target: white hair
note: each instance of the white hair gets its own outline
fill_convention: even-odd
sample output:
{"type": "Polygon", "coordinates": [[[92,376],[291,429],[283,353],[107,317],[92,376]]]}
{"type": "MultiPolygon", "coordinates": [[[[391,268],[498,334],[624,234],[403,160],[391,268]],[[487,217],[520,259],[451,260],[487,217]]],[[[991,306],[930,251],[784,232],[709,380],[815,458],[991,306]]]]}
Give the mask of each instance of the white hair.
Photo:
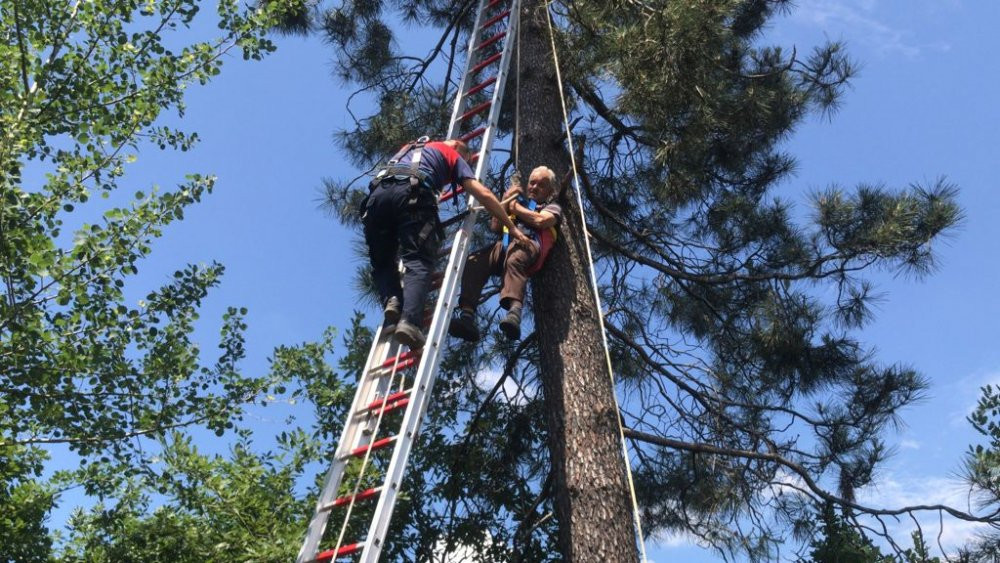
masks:
{"type": "Polygon", "coordinates": [[[556,186],[556,176],[553,170],[546,166],[538,166],[532,170],[531,174],[535,174],[537,172],[541,172],[548,181],[554,190],[556,186]]]}

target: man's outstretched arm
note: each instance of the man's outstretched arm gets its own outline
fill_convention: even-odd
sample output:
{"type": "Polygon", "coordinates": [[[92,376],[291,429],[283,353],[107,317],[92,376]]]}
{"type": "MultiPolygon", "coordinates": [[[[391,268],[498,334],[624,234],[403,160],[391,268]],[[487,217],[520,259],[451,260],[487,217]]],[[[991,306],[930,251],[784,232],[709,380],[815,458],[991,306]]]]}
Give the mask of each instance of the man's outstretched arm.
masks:
{"type": "Polygon", "coordinates": [[[509,232],[516,242],[523,245],[528,245],[532,244],[531,239],[524,235],[512,222],[503,206],[491,191],[478,181],[471,178],[463,180],[462,184],[465,191],[471,195],[490,213],[503,225],[506,226],[509,232]]]}

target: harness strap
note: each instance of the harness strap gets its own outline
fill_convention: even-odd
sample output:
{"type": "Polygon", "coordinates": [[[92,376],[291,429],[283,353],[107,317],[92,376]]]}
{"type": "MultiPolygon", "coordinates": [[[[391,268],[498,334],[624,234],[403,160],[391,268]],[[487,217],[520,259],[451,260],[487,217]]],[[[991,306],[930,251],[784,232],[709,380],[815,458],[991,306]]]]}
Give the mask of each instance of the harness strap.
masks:
{"type": "MultiPolygon", "coordinates": [[[[537,207],[537,202],[533,200],[529,200],[522,196],[518,196],[517,201],[518,203],[526,206],[531,211],[535,211],[537,207]]],[[[508,228],[504,225],[503,230],[502,248],[505,253],[510,243],[509,242],[510,234],[508,228]]],[[[533,232],[533,238],[540,243],[540,239],[537,232],[533,232]]]]}
{"type": "Polygon", "coordinates": [[[422,150],[425,144],[429,141],[429,137],[423,136],[418,139],[414,145],[414,147],[417,151],[411,159],[410,174],[410,181],[411,187],[416,187],[425,179],[419,177],[420,173],[419,164],[422,154],[422,150]]]}
{"type": "Polygon", "coordinates": [[[421,184],[428,185],[429,175],[419,168],[423,148],[430,139],[425,135],[415,141],[404,145],[375,175],[369,185],[369,191],[373,190],[384,180],[391,178],[399,180],[409,179],[411,187],[416,188],[421,184]],[[408,166],[399,165],[399,161],[412,150],[416,150],[408,166]]]}

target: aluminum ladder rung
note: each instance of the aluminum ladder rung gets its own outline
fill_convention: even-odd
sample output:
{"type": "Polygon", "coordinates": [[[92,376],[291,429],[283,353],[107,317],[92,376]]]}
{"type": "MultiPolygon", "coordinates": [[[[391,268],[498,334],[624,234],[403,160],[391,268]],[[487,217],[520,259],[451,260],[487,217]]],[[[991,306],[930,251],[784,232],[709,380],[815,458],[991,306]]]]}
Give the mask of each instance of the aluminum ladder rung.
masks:
{"type": "MultiPolygon", "coordinates": [[[[438,258],[442,258],[450,255],[452,247],[448,246],[440,249],[438,253],[438,258]]],[[[462,219],[461,215],[456,216],[448,220],[457,219],[462,219]]]]}
{"type": "Polygon", "coordinates": [[[314,561],[320,563],[331,562],[337,558],[356,553],[362,549],[365,545],[365,542],[358,542],[356,543],[344,546],[336,550],[328,550],[318,554],[314,561]]]}
{"type": "Polygon", "coordinates": [[[328,511],[338,507],[346,505],[352,502],[352,501],[356,503],[359,501],[369,500],[377,495],[382,491],[382,487],[376,487],[374,488],[370,488],[355,495],[347,495],[338,498],[331,503],[326,505],[321,509],[328,511]]]}
{"type": "Polygon", "coordinates": [[[382,406],[391,403],[407,398],[411,395],[412,389],[406,390],[394,393],[384,398],[376,400],[357,412],[360,414],[364,414],[377,409],[382,406]]]}
{"type": "Polygon", "coordinates": [[[488,108],[492,105],[492,101],[486,101],[472,108],[464,113],[464,114],[458,118],[463,121],[479,113],[488,108]]]}
{"type": "Polygon", "coordinates": [[[400,362],[412,359],[419,359],[420,355],[420,351],[408,351],[403,353],[396,356],[391,357],[385,360],[381,365],[381,367],[386,368],[386,367],[391,368],[396,361],[400,362]]]}
{"type": "Polygon", "coordinates": [[[446,192],[439,197],[439,202],[443,203],[451,199],[464,192],[464,188],[461,186],[456,186],[455,188],[446,192]]]}
{"type": "Polygon", "coordinates": [[[497,78],[495,75],[471,88],[464,93],[463,96],[469,96],[479,92],[486,88],[490,85],[496,82],[497,78]]]}
{"type": "Polygon", "coordinates": [[[396,442],[398,437],[399,436],[391,436],[389,437],[383,438],[371,443],[355,448],[348,453],[346,457],[348,458],[353,457],[359,457],[363,456],[370,451],[380,450],[396,442]]]}
{"type": "Polygon", "coordinates": [[[409,404],[410,400],[407,398],[404,399],[384,402],[377,401],[368,407],[355,412],[359,415],[373,415],[384,414],[395,411],[401,408],[405,408],[409,404]]]}
{"type": "Polygon", "coordinates": [[[479,71],[502,58],[503,53],[497,53],[485,59],[476,65],[470,70],[470,74],[475,74],[479,71]]]}
{"type": "Polygon", "coordinates": [[[480,127],[471,132],[465,134],[458,138],[462,141],[465,142],[482,135],[486,132],[487,127],[480,127]]]}
{"type": "Polygon", "coordinates": [[[392,370],[394,366],[397,373],[415,366],[419,363],[419,357],[416,358],[411,358],[399,361],[397,365],[395,362],[387,366],[383,365],[378,366],[368,373],[378,374],[386,372],[388,370],[392,370]]]}
{"type": "Polygon", "coordinates": [[[511,10],[506,10],[491,18],[481,25],[478,29],[482,30],[490,27],[511,14],[511,10]]]}
{"type": "Polygon", "coordinates": [[[475,51],[479,51],[495,43],[507,35],[507,31],[502,31],[497,33],[488,39],[484,41],[475,47],[475,51]]]}
{"type": "Polygon", "coordinates": [[[444,280],[444,272],[434,272],[431,277],[431,287],[433,291],[441,287],[444,280]]]}

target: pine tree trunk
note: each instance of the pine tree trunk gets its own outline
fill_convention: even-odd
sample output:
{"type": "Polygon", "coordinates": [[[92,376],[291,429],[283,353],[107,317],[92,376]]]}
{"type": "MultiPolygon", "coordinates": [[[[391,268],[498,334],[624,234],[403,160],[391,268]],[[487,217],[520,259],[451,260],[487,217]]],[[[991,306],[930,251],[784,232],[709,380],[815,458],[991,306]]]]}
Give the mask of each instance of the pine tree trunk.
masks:
{"type": "MultiPolygon", "coordinates": [[[[559,547],[567,562],[638,561],[638,556],[612,386],[607,369],[594,296],[590,288],[589,267],[578,205],[570,187],[560,197],[564,212],[557,243],[549,255],[545,268],[532,280],[532,299],[541,361],[540,370],[547,411],[553,475],[554,506],[559,527],[559,547]]],[[[566,151],[561,107],[543,2],[526,0],[522,12],[520,97],[521,115],[520,160],[524,179],[533,166],[546,165],[555,170],[559,179],[572,168],[566,151]]]]}

